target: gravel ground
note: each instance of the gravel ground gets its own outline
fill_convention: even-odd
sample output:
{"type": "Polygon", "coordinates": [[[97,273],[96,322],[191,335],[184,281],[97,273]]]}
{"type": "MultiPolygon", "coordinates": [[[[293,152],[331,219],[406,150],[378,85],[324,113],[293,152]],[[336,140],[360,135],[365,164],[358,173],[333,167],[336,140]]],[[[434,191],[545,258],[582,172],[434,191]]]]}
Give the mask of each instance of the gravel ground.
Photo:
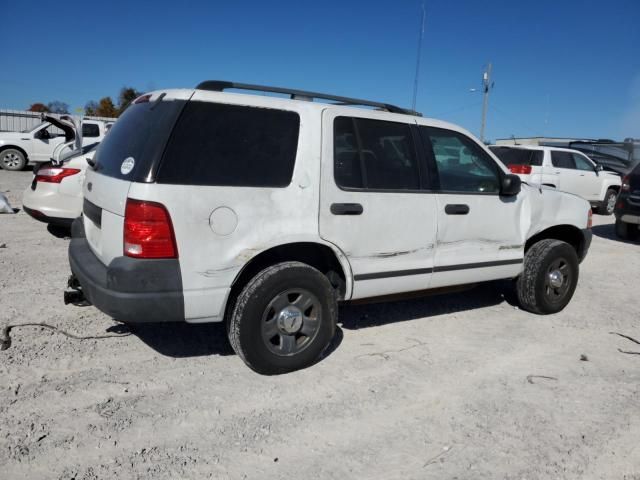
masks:
{"type": "MultiPolygon", "coordinates": [[[[640,245],[616,240],[611,217],[595,216],[594,240],[572,302],[563,312],[550,316],[534,316],[515,308],[507,282],[493,282],[463,293],[368,305],[349,305],[340,307],[340,327],[333,349],[321,362],[306,370],[278,377],[263,377],[251,372],[231,350],[221,326],[162,325],[139,327],[128,337],[78,341],[41,328],[26,327],[12,330],[13,346],[0,354],[0,478],[74,479],[278,478],[503,479],[640,479],[640,355],[623,354],[618,349],[640,351],[640,346],[608,332],[616,331],[640,339],[638,283],[640,279],[640,245]]],[[[0,272],[0,324],[44,321],[79,335],[118,335],[126,330],[92,307],[65,306],[61,298],[68,274],[67,241],[21,212],[0,219],[0,272]]],[[[16,208],[32,174],[0,171],[0,188],[16,208]]]]}

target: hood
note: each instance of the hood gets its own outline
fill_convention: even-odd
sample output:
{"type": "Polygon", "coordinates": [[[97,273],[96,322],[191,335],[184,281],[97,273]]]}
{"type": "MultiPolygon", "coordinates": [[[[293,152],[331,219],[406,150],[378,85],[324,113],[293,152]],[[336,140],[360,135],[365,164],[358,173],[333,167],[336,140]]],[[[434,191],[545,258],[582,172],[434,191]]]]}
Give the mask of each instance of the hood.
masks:
{"type": "Polygon", "coordinates": [[[7,141],[18,140],[24,138],[29,138],[30,134],[26,133],[18,132],[0,132],[0,143],[6,142],[7,141]]]}

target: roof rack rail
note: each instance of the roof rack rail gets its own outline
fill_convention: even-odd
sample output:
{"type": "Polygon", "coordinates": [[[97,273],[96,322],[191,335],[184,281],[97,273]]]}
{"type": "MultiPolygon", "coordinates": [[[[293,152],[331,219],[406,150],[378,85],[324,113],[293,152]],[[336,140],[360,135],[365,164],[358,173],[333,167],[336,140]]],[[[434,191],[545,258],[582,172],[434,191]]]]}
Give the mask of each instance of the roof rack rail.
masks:
{"type": "Polygon", "coordinates": [[[252,91],[285,94],[290,95],[291,99],[311,101],[315,99],[323,99],[337,102],[341,105],[356,105],[373,107],[393,113],[405,114],[407,115],[422,116],[422,114],[412,110],[406,109],[390,104],[327,94],[286,88],[274,87],[257,85],[215,80],[208,80],[197,85],[195,89],[221,92],[227,89],[248,90],[252,91]]]}

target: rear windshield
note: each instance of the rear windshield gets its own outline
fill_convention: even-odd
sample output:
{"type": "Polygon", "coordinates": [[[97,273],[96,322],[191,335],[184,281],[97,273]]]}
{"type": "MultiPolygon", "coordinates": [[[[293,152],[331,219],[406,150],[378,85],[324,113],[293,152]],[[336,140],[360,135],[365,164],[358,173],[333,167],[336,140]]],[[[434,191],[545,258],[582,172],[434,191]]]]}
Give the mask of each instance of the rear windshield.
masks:
{"type": "Polygon", "coordinates": [[[158,163],[170,134],[171,130],[186,102],[175,100],[162,100],[131,105],[115,123],[98,148],[94,160],[96,164],[95,170],[104,175],[125,180],[142,182],[150,181],[153,167],[158,163]]]}
{"type": "Polygon", "coordinates": [[[543,151],[539,150],[530,150],[518,148],[502,147],[493,147],[494,146],[488,148],[506,165],[522,165],[541,166],[543,158],[543,151]]]}
{"type": "Polygon", "coordinates": [[[284,187],[290,184],[293,172],[297,150],[300,120],[296,112],[274,109],[191,101],[186,106],[175,127],[161,163],[157,176],[158,183],[194,185],[265,187],[284,187]]]}

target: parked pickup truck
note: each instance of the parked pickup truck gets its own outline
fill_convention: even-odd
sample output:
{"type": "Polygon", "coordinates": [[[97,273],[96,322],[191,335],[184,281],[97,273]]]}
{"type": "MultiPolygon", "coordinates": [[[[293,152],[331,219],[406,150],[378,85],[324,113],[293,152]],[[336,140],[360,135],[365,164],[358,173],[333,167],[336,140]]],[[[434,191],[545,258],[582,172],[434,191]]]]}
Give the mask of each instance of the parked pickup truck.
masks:
{"type": "MultiPolygon", "coordinates": [[[[49,115],[43,115],[43,122],[30,130],[19,132],[0,132],[0,167],[6,170],[18,171],[23,169],[29,164],[48,162],[54,154],[54,150],[61,145],[73,141],[73,137],[70,133],[69,122],[57,116],[49,115]]],[[[112,123],[96,120],[90,120],[84,119],[82,123],[82,146],[100,142],[112,123]]]]}
{"type": "Polygon", "coordinates": [[[549,186],[580,196],[588,201],[598,214],[611,215],[614,210],[616,198],[620,191],[621,177],[616,173],[607,171],[587,157],[584,153],[572,149],[541,146],[489,146],[490,150],[507,166],[511,172],[519,175],[523,181],[532,184],[540,184],[549,186]]]}

